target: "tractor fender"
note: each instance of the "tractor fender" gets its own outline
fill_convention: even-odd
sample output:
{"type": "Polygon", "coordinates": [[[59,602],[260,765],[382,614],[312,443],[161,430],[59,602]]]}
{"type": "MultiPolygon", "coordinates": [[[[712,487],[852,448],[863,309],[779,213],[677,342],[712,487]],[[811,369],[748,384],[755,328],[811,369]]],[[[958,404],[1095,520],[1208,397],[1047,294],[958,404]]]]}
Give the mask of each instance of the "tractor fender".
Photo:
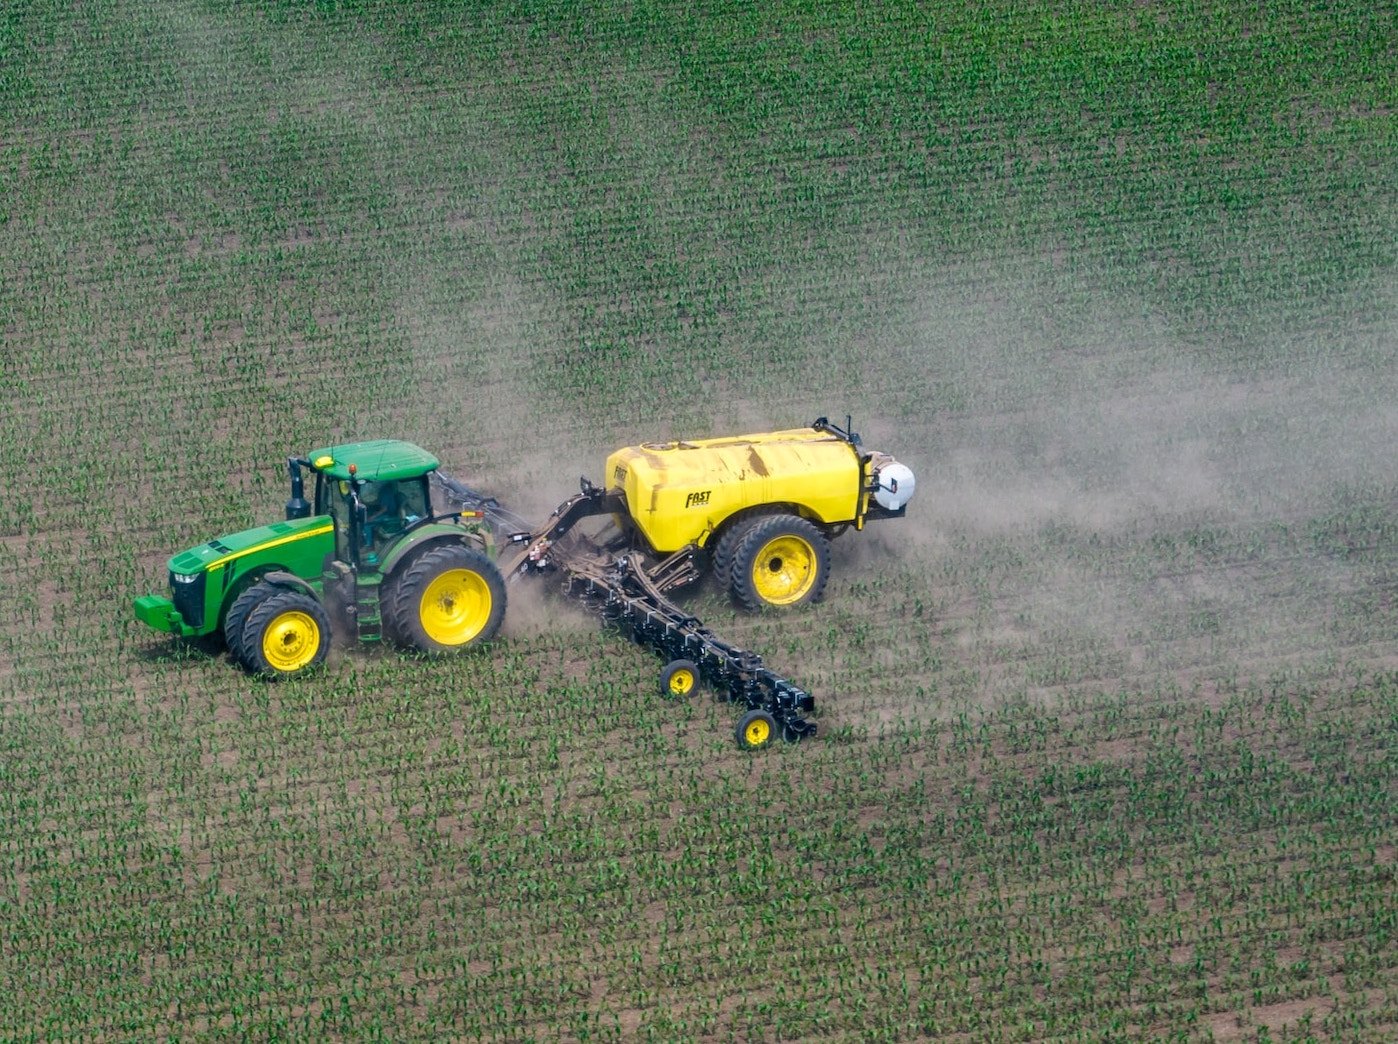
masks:
{"type": "MultiPolygon", "coordinates": [[[[233,603],[244,591],[258,583],[268,581],[274,576],[281,576],[295,582],[300,579],[277,564],[260,563],[233,575],[232,570],[225,570],[224,582],[217,622],[217,627],[221,630],[226,615],[233,603]]],[[[283,583],[279,586],[294,586],[294,584],[283,583]]]]}
{"type": "Polygon", "coordinates": [[[320,595],[310,583],[292,573],[282,570],[274,570],[263,575],[260,581],[272,584],[278,587],[300,591],[320,601],[320,595]]]}
{"type": "Polygon", "coordinates": [[[460,526],[446,523],[434,523],[414,528],[410,534],[391,548],[381,561],[380,570],[385,577],[392,574],[397,568],[422,550],[429,547],[451,542],[462,543],[480,550],[485,550],[483,543],[478,536],[460,526]]]}

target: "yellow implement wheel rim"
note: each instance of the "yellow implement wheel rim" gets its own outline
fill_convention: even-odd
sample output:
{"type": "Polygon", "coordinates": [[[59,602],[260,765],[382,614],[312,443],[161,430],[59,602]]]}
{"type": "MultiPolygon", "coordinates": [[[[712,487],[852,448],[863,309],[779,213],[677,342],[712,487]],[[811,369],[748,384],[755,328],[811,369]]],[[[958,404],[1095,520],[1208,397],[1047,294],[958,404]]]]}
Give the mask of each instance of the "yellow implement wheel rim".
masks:
{"type": "Polygon", "coordinates": [[[686,668],[675,671],[669,678],[668,685],[670,693],[676,696],[683,696],[688,694],[694,689],[696,680],[693,672],[686,668]]]}
{"type": "Polygon", "coordinates": [[[267,664],[278,672],[290,673],[300,670],[312,662],[320,648],[322,639],[319,627],[313,617],[299,610],[292,610],[274,616],[262,633],[262,651],[267,664]]]}
{"type": "Polygon", "coordinates": [[[788,605],[801,600],[814,586],[817,578],[818,562],[815,550],[809,542],[798,536],[789,534],[776,537],[761,548],[752,565],[753,588],[763,601],[773,605],[788,605]]]}
{"type": "Polygon", "coordinates": [[[747,725],[744,731],[744,738],[749,747],[759,747],[764,745],[771,739],[771,725],[766,719],[756,718],[747,725]]]}
{"type": "Polygon", "coordinates": [[[489,621],[492,608],[492,594],[484,577],[472,570],[458,568],[444,571],[434,578],[424,590],[420,605],[420,621],[425,634],[440,646],[455,646],[465,644],[481,633],[489,621]]]}

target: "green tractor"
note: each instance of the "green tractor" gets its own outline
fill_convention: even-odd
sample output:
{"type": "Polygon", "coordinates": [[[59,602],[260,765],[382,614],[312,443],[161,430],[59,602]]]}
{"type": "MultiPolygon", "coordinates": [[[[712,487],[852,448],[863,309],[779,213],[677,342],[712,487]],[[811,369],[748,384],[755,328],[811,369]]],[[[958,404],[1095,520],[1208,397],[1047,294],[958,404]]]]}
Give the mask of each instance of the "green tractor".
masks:
{"type": "Polygon", "coordinates": [[[490,528],[475,509],[433,514],[431,480],[440,463],[411,442],[376,440],[319,449],[305,458],[288,458],[291,490],[284,521],[218,538],[173,556],[169,562],[172,599],[148,594],[135,600],[136,617],[156,630],[190,638],[221,633],[232,656],[255,674],[282,679],[311,669],[325,661],[332,633],[352,635],[363,641],[389,640],[404,647],[430,653],[464,651],[494,637],[505,615],[506,593],[490,528]],[[315,474],[314,503],[305,500],[305,469],[315,474]]]}

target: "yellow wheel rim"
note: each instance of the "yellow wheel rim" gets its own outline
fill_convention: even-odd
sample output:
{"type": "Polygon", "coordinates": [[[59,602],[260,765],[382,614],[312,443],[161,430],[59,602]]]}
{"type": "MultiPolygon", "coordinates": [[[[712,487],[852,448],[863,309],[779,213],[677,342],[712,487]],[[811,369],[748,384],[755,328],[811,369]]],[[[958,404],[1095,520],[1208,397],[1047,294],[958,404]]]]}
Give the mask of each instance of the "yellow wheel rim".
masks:
{"type": "Polygon", "coordinates": [[[695,688],[695,678],[694,673],[686,668],[675,671],[670,677],[668,683],[669,692],[676,696],[683,696],[688,694],[695,688]]]}
{"type": "Polygon", "coordinates": [[[794,535],[784,535],[775,538],[763,546],[754,561],[752,568],[753,587],[763,601],[773,605],[787,605],[797,602],[810,592],[817,579],[818,561],[814,548],[806,540],[794,535]]]}
{"type": "Polygon", "coordinates": [[[430,639],[442,646],[457,646],[469,642],[483,631],[490,618],[492,607],[492,594],[486,581],[480,574],[468,569],[460,568],[445,571],[433,579],[424,590],[420,605],[420,620],[424,631],[430,639]]]}
{"type": "Polygon", "coordinates": [[[744,737],[747,744],[752,747],[758,747],[767,743],[771,736],[771,725],[766,719],[758,718],[750,722],[744,730],[744,737]]]}
{"type": "Polygon", "coordinates": [[[302,669],[313,661],[322,644],[320,629],[312,616],[299,610],[292,610],[280,614],[272,619],[263,632],[262,639],[262,653],[268,665],[278,672],[289,673],[302,669]]]}

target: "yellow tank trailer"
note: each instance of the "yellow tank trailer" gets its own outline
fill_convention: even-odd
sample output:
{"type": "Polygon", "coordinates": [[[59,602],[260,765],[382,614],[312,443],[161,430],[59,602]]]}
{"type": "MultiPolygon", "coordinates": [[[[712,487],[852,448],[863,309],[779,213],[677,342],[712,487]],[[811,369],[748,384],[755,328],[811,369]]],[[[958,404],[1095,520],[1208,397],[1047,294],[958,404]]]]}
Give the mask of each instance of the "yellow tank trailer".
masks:
{"type": "Polygon", "coordinates": [[[621,494],[631,521],[650,548],[664,556],[690,547],[702,549],[716,581],[749,610],[797,605],[821,598],[829,571],[829,540],[851,526],[859,530],[871,518],[901,517],[914,489],[913,472],[886,454],[865,452],[857,436],[820,418],[810,427],[724,438],[644,444],[615,451],[606,462],[607,491],[621,494]]]}

